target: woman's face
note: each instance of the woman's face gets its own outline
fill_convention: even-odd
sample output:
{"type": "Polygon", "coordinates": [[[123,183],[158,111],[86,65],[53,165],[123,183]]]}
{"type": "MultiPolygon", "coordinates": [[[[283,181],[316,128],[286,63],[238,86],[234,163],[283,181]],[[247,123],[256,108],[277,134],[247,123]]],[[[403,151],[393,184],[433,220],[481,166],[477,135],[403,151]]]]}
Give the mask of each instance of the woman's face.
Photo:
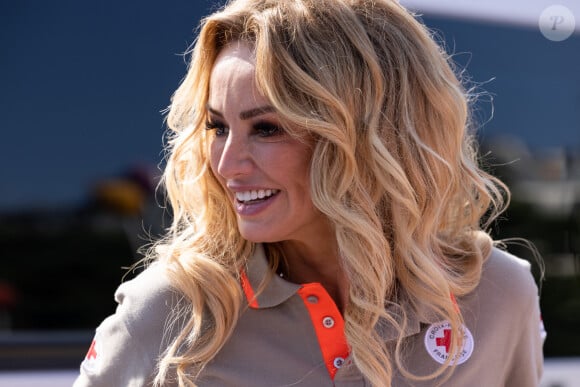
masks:
{"type": "Polygon", "coordinates": [[[225,190],[237,216],[238,228],[244,238],[253,242],[305,241],[314,238],[328,226],[323,215],[313,206],[309,186],[309,166],[312,153],[311,144],[292,137],[282,129],[279,117],[267,99],[258,92],[255,82],[255,62],[250,46],[243,43],[234,42],[221,50],[212,70],[209,93],[207,130],[211,131],[210,159],[211,169],[225,190]]]}

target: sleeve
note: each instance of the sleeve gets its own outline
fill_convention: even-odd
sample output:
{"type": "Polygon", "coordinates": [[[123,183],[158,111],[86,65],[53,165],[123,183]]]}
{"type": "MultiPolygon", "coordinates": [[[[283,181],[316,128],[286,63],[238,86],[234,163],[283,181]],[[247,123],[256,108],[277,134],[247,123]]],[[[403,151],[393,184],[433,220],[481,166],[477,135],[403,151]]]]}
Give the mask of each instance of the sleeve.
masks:
{"type": "Polygon", "coordinates": [[[78,387],[92,386],[123,387],[151,386],[154,378],[158,359],[163,352],[168,339],[166,325],[175,303],[175,292],[164,275],[157,268],[149,268],[132,280],[121,285],[114,295],[118,305],[115,313],[104,320],[96,330],[94,339],[80,368],[80,373],[73,386],[78,387]]]}
{"type": "Polygon", "coordinates": [[[104,320],[97,329],[92,343],[80,368],[80,373],[72,387],[99,386],[106,387],[121,386],[136,387],[151,385],[151,376],[153,369],[152,361],[141,346],[139,341],[132,337],[123,320],[122,304],[116,313],[104,320]]]}
{"type": "Polygon", "coordinates": [[[543,344],[546,334],[541,318],[537,296],[535,296],[527,309],[527,313],[523,315],[520,321],[521,329],[513,357],[512,366],[506,380],[505,386],[539,386],[543,371],[543,344]]]}

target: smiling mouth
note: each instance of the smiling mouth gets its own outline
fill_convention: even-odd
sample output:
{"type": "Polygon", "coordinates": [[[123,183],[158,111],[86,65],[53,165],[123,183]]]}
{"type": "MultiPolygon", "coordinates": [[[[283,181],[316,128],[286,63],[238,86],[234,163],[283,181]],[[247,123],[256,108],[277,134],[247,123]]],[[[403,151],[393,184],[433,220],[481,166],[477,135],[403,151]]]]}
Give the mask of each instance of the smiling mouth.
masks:
{"type": "Polygon", "coordinates": [[[274,189],[267,189],[265,190],[255,190],[240,192],[235,192],[235,197],[237,202],[243,204],[250,204],[259,202],[268,199],[276,194],[281,191],[274,189]]]}

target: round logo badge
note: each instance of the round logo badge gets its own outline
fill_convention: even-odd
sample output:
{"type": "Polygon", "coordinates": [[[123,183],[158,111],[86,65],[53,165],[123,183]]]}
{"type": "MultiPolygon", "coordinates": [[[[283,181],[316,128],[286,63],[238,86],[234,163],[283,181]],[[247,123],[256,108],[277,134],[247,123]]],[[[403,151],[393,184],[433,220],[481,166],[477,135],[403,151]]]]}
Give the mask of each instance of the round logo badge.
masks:
{"type": "Polygon", "coordinates": [[[575,30],[575,20],[574,15],[569,9],[562,5],[552,5],[544,9],[539,18],[539,27],[542,34],[549,40],[557,42],[565,40],[573,34],[575,30]]]}
{"type": "MultiPolygon", "coordinates": [[[[451,325],[449,321],[443,321],[431,325],[426,332],[424,340],[425,346],[427,351],[432,358],[439,363],[442,364],[449,358],[449,352],[452,340],[451,333],[452,335],[451,325]]],[[[468,328],[464,325],[462,326],[463,338],[463,346],[459,352],[455,355],[450,363],[458,365],[463,363],[469,359],[473,352],[474,346],[474,340],[472,335],[468,328]]]]}

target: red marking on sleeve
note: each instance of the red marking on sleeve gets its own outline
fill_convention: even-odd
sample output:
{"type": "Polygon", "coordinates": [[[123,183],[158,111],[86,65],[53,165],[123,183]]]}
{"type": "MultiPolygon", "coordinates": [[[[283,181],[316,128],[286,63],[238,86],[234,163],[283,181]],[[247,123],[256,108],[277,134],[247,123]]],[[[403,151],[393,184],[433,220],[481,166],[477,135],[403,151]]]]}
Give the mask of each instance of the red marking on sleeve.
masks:
{"type": "Polygon", "coordinates": [[[248,303],[251,308],[257,309],[259,306],[252,287],[248,278],[245,271],[242,270],[241,275],[241,285],[245,295],[248,303]]]}
{"type": "Polygon", "coordinates": [[[89,349],[86,355],[86,359],[96,359],[97,357],[96,344],[96,340],[93,340],[89,349]]]}
{"type": "Polygon", "coordinates": [[[302,286],[298,291],[310,315],[324,360],[326,366],[331,378],[334,379],[336,373],[350,353],[344,332],[344,321],[339,311],[334,302],[323,287],[318,283],[309,283],[302,286]]]}

